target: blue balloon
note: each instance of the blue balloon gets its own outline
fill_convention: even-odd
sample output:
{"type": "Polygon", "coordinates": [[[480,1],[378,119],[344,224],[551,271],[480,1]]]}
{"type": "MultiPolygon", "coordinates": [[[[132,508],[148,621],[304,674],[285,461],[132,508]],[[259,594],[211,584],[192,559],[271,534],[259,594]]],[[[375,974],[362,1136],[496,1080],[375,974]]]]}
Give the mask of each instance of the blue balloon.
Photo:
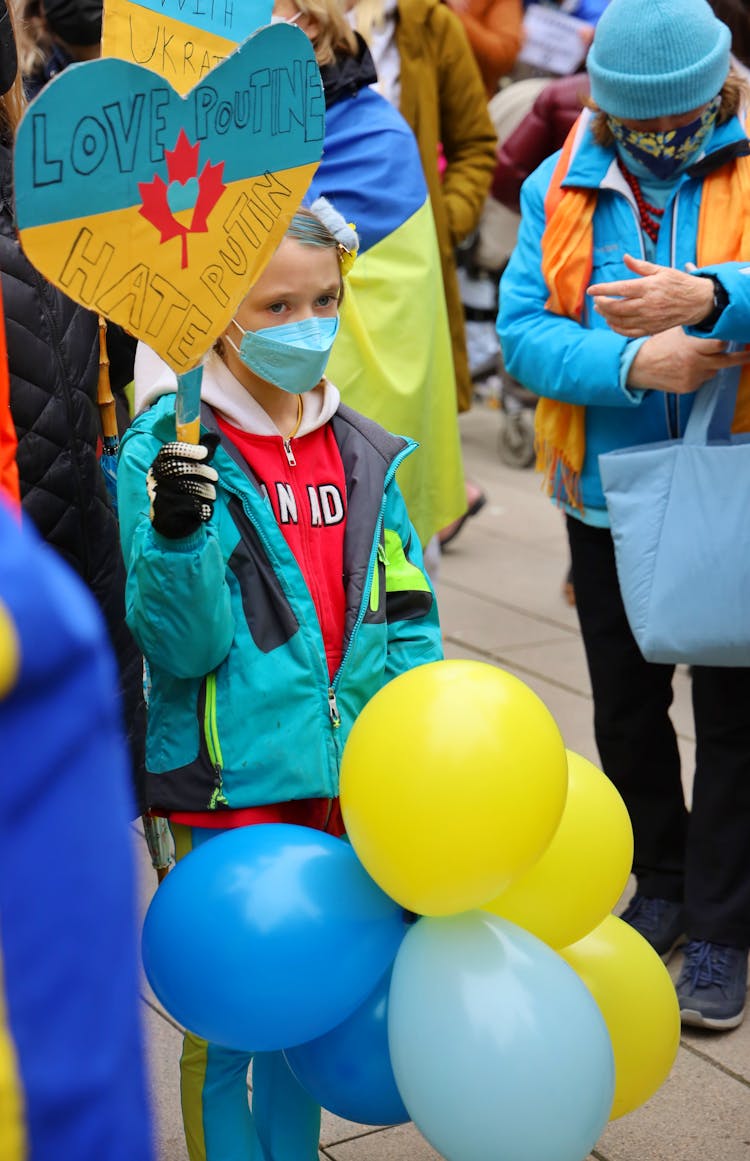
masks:
{"type": "Polygon", "coordinates": [[[405,1106],[423,1135],[447,1161],[584,1161],[607,1123],[614,1093],[614,1063],[610,1038],[601,1013],[582,981],[554,951],[528,932],[492,914],[475,910],[453,917],[420,919],[406,935],[394,964],[389,1004],[389,1038],[393,1071],[405,1106]]]}
{"type": "Polygon", "coordinates": [[[175,1019],[197,1035],[222,1046],[249,1051],[274,1051],[314,1038],[346,1019],[365,999],[394,958],[404,932],[403,910],[370,879],[348,842],[306,827],[272,823],[225,831],[209,839],[180,861],[158,888],[147,913],[142,936],[143,967],[156,996],[175,1019]]]}
{"type": "Polygon", "coordinates": [[[297,1079],[318,1104],[343,1119],[369,1125],[392,1125],[404,1123],[410,1119],[397,1088],[390,1061],[387,1027],[388,996],[391,974],[389,970],[369,997],[348,1019],[320,1038],[285,1051],[286,1060],[297,1079]]]}

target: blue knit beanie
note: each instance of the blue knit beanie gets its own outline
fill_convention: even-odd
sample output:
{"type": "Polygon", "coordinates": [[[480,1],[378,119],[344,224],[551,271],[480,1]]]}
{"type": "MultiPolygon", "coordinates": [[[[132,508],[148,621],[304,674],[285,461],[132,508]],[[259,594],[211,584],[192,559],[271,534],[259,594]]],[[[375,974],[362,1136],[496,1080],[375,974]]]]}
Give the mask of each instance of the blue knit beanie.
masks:
{"type": "Polygon", "coordinates": [[[592,97],[601,110],[617,118],[643,120],[684,113],[709,102],[721,89],[729,71],[731,34],[727,26],[717,19],[706,0],[611,0],[598,23],[587,61],[592,97]]]}

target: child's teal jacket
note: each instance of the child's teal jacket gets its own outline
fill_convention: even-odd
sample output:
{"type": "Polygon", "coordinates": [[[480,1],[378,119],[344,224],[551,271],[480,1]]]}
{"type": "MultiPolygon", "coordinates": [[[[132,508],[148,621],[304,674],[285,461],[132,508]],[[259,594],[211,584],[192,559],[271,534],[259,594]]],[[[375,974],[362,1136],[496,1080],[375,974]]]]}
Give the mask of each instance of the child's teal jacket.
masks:
{"type": "MultiPolygon", "coordinates": [[[[127,571],[127,621],[148,662],[151,682],[147,744],[147,802],[154,809],[192,811],[247,807],[304,798],[337,796],[340,759],[351,726],[367,701],[392,678],[414,666],[442,658],[436,601],[422,567],[422,552],[394,477],[398,464],[416,447],[340,404],[331,421],[344,466],[348,505],[344,557],[347,610],[343,660],[330,682],[322,637],[313,601],[300,570],[249,467],[229,441],[221,439],[212,462],[219,474],[215,511],[209,523],[184,540],[170,541],[155,532],[150,521],[145,476],[161,445],[175,438],[174,395],[165,395],[135,420],[123,438],[118,476],[121,535],[127,571]]],[[[212,412],[203,406],[202,429],[218,431],[212,412]]],[[[389,761],[389,739],[382,738],[383,762],[389,761]]]]}

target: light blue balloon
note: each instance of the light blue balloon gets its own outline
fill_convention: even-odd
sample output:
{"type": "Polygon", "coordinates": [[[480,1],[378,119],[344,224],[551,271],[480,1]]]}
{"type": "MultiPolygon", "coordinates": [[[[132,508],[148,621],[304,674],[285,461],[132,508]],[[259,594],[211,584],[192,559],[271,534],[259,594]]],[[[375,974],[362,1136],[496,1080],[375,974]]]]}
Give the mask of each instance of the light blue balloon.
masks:
{"type": "Polygon", "coordinates": [[[370,1125],[396,1125],[409,1120],[394,1078],[389,1055],[387,1027],[388,997],[391,974],[389,970],[369,997],[348,1019],[318,1039],[285,1051],[287,1063],[299,1082],[319,1105],[343,1119],[370,1125]]]}
{"type": "Polygon", "coordinates": [[[347,1018],[363,1002],[392,963],[404,932],[403,910],[370,879],[348,842],[303,826],[271,823],[245,827],[212,836],[180,861],[159,887],[147,912],[142,939],[143,964],[152,989],[169,1013],[179,1022],[207,1041],[244,1051],[274,1051],[318,1037],[347,1018]]]}
{"type": "Polygon", "coordinates": [[[421,1132],[446,1161],[584,1161],[608,1120],[614,1092],[614,1063],[610,1037],[598,1007],[579,977],[557,954],[530,933],[490,913],[475,911],[445,918],[422,918],[407,933],[394,964],[389,1005],[389,1041],[394,1075],[407,1110],[421,1132]]]}

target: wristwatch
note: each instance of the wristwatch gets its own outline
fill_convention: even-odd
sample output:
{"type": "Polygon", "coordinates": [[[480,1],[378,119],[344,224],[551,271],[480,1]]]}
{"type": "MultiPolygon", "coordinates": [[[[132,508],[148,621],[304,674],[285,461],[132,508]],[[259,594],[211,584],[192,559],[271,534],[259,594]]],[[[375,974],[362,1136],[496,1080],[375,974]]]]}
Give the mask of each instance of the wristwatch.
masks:
{"type": "Polygon", "coordinates": [[[710,313],[699,322],[694,325],[694,329],[709,331],[714,328],[724,310],[729,305],[729,296],[719,278],[714,275],[701,273],[696,276],[708,279],[713,283],[713,305],[710,313]]]}

